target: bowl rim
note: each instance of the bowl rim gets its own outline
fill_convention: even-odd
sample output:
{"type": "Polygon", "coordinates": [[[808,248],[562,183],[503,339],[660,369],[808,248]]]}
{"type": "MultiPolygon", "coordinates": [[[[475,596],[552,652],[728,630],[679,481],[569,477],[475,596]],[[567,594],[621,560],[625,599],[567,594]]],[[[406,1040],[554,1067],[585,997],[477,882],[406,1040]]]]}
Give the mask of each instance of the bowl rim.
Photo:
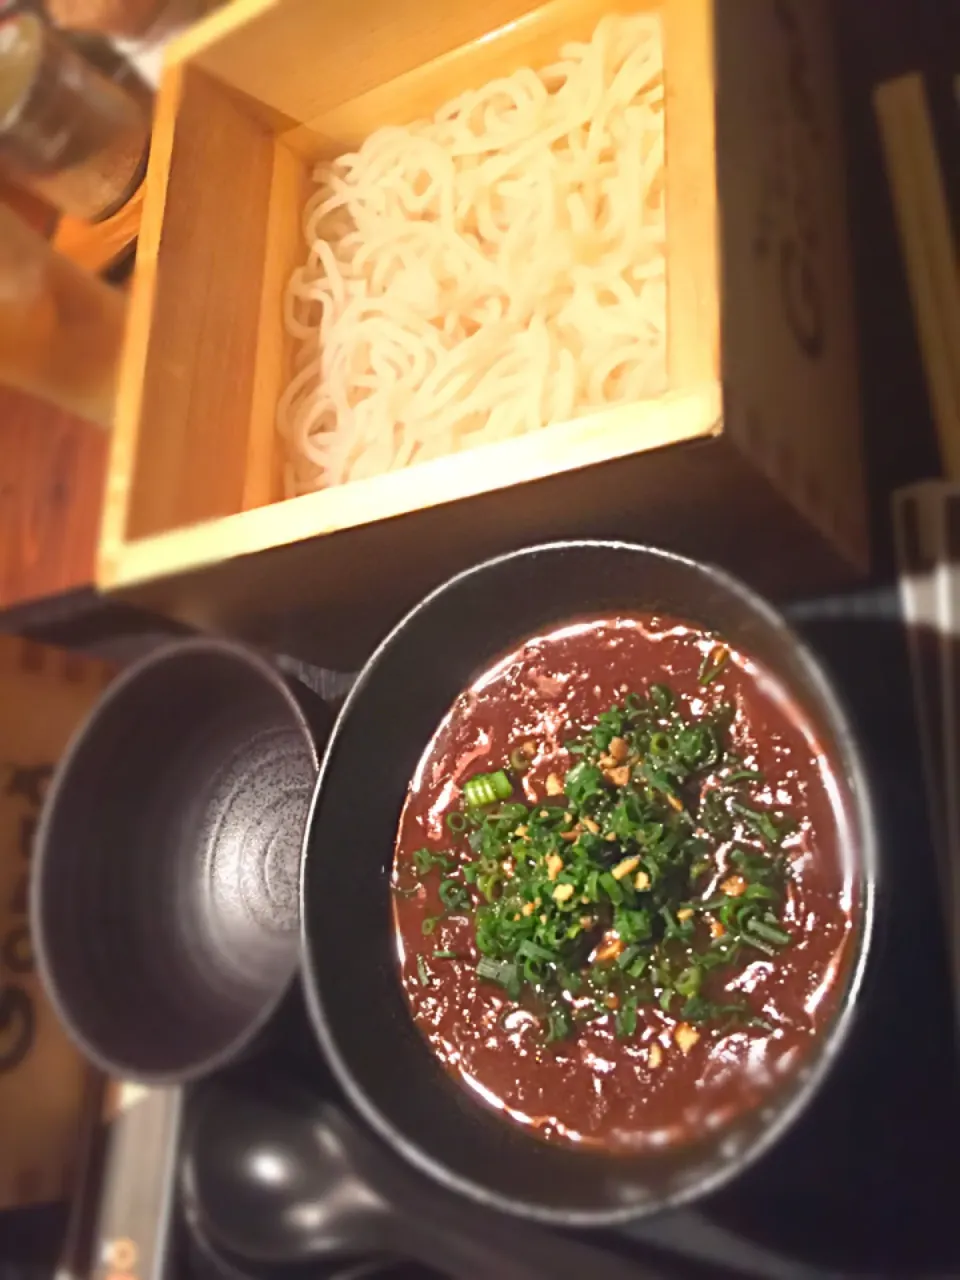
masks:
{"type": "Polygon", "coordinates": [[[874,944],[877,882],[879,871],[878,836],[869,780],[844,702],[813,651],[772,604],[724,568],[658,547],[616,539],[579,538],[542,542],[488,558],[449,577],[405,613],[369,655],[342,706],[325,748],[305,827],[301,861],[300,914],[303,989],[311,1024],[335,1077],[355,1109],[374,1132],[420,1172],[480,1204],[545,1225],[588,1228],[620,1226],[680,1206],[715,1191],[757,1161],[793,1125],[817,1093],[844,1048],[859,1009],[864,978],[874,944]],[[643,1204],[591,1209],[556,1208],[508,1197],[454,1171],[403,1134],[357,1083],[328,1020],[312,962],[307,894],[316,816],[345,722],[395,639],[442,595],[497,567],[515,561],[574,549],[639,553],[706,574],[774,628],[788,635],[801,665],[823,703],[849,781],[846,787],[862,834],[854,855],[861,881],[858,894],[856,952],[842,1005],[822,1035],[822,1046],[796,1092],[743,1150],[727,1161],[718,1156],[716,1169],[690,1186],[643,1204]]]}
{"type": "Polygon", "coordinates": [[[67,1033],[93,1065],[109,1075],[133,1083],[156,1086],[172,1086],[191,1082],[234,1061],[260,1034],[300,978],[301,930],[291,931],[293,962],[288,975],[240,1032],[219,1049],[187,1065],[164,1070],[154,1070],[112,1058],[93,1043],[77,1023],[55,977],[48,948],[44,890],[50,842],[58,798],[67,786],[74,765],[105,717],[136,683],[150,676],[154,668],[204,653],[239,663],[280,695],[307,748],[315,773],[319,774],[320,756],[316,736],[283,671],[255,648],[225,637],[191,636],[166,642],[124,668],[112,680],[72,734],[53,771],[41,809],[34,838],[29,887],[29,919],[36,970],[45,995],[67,1033]]]}

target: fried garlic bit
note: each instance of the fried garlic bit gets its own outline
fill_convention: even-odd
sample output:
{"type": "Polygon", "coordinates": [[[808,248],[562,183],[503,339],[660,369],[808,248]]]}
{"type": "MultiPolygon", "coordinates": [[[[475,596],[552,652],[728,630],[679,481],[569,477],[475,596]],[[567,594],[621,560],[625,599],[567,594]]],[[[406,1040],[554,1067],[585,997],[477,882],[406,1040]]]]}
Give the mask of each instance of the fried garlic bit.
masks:
{"type": "Polygon", "coordinates": [[[685,1056],[687,1055],[700,1038],[700,1033],[693,1027],[686,1023],[681,1023],[677,1027],[674,1033],[674,1040],[685,1056]]]}

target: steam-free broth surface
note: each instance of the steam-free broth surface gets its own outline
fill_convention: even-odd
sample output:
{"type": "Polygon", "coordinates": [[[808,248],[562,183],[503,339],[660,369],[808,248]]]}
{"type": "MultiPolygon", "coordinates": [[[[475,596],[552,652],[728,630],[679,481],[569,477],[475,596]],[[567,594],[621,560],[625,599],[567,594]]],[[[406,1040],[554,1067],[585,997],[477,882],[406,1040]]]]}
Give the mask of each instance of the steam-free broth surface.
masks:
{"type": "MultiPolygon", "coordinates": [[[[763,670],[713,637],[673,618],[649,617],[588,619],[533,638],[491,668],[458,698],[429,745],[411,784],[398,831],[394,875],[398,965],[413,1019],[446,1069],[483,1101],[547,1139],[634,1150],[686,1141],[752,1107],[800,1066],[818,1031],[831,1016],[852,939],[851,889],[839,857],[841,814],[828,763],[798,709],[763,670]],[[575,904],[553,901],[580,839],[604,856],[638,921],[653,917],[652,935],[627,950],[612,925],[621,910],[604,899],[564,918],[584,923],[580,961],[585,973],[610,983],[600,992],[552,992],[553,1008],[527,983],[519,992],[477,974],[476,908],[486,900],[477,884],[464,881],[463,868],[476,860],[463,819],[463,786],[472,777],[504,770],[535,819],[570,823],[580,835],[570,835],[536,905],[515,914],[519,929],[532,911],[542,922],[575,904]],[[577,762],[566,745],[591,730],[611,707],[646,705],[653,685],[673,691],[675,723],[723,725],[722,759],[670,796],[651,790],[660,775],[635,751],[626,762],[600,753],[599,824],[557,812],[572,803],[556,789],[577,762]],[[684,905],[647,913],[655,888],[630,844],[601,829],[629,766],[632,786],[669,804],[708,852],[695,854],[684,905]],[[779,884],[778,900],[759,903],[736,945],[719,918],[733,920],[752,875],[743,866],[759,867],[756,884],[779,884]],[[707,837],[700,821],[715,801],[729,809],[730,838],[707,837]],[[669,977],[669,956],[687,947],[696,963],[669,977]],[[706,957],[726,947],[734,962],[708,970],[706,957]],[[776,822],[777,841],[765,848],[766,815],[776,822]],[[766,857],[783,867],[779,883],[763,870],[766,857]],[[447,861],[424,871],[422,849],[447,861]],[[752,810],[736,798],[749,786],[752,810]],[[587,828],[600,826],[592,843],[587,828]]],[[[509,858],[504,880],[484,886],[494,898],[510,890],[521,867],[509,858]]],[[[554,965],[535,958],[534,973],[553,976],[554,965]]],[[[534,836],[510,834],[520,851],[534,836]]],[[[498,800],[469,814],[497,813],[498,800]]]]}

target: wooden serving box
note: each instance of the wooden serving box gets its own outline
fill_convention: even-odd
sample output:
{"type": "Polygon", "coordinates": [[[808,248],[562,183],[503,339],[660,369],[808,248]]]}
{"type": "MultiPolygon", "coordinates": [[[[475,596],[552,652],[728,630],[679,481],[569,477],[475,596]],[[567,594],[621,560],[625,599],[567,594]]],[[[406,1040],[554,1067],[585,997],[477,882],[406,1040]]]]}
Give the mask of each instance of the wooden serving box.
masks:
{"type": "Polygon", "coordinates": [[[426,0],[235,0],[173,44],[159,93],[99,552],[98,584],[193,624],[284,644],[316,618],[312,656],[329,662],[353,660],[422,590],[483,555],[537,540],[582,534],[644,538],[726,563],[778,594],[825,585],[864,568],[866,551],[859,408],[839,126],[827,0],[476,0],[467,6],[426,0]],[[523,66],[549,64],[568,39],[589,37],[604,11],[658,11],[665,46],[669,391],[662,397],[297,499],[283,500],[275,408],[291,367],[280,302],[289,273],[305,256],[299,224],[314,161],[355,147],[378,125],[416,120],[455,94],[523,66]],[[336,608],[338,644],[328,623],[336,608]]]}

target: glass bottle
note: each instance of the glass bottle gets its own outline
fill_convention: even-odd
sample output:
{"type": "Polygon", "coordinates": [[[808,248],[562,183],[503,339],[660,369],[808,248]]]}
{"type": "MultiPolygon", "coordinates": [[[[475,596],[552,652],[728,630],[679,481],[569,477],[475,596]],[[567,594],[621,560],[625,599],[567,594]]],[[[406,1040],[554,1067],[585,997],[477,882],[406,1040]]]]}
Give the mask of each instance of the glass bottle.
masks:
{"type": "Polygon", "coordinates": [[[0,163],[22,185],[36,192],[63,212],[92,222],[109,216],[125,203],[142,178],[148,149],[150,124],[147,110],[128,93],[101,74],[36,14],[22,13],[0,22],[0,163]]]}

